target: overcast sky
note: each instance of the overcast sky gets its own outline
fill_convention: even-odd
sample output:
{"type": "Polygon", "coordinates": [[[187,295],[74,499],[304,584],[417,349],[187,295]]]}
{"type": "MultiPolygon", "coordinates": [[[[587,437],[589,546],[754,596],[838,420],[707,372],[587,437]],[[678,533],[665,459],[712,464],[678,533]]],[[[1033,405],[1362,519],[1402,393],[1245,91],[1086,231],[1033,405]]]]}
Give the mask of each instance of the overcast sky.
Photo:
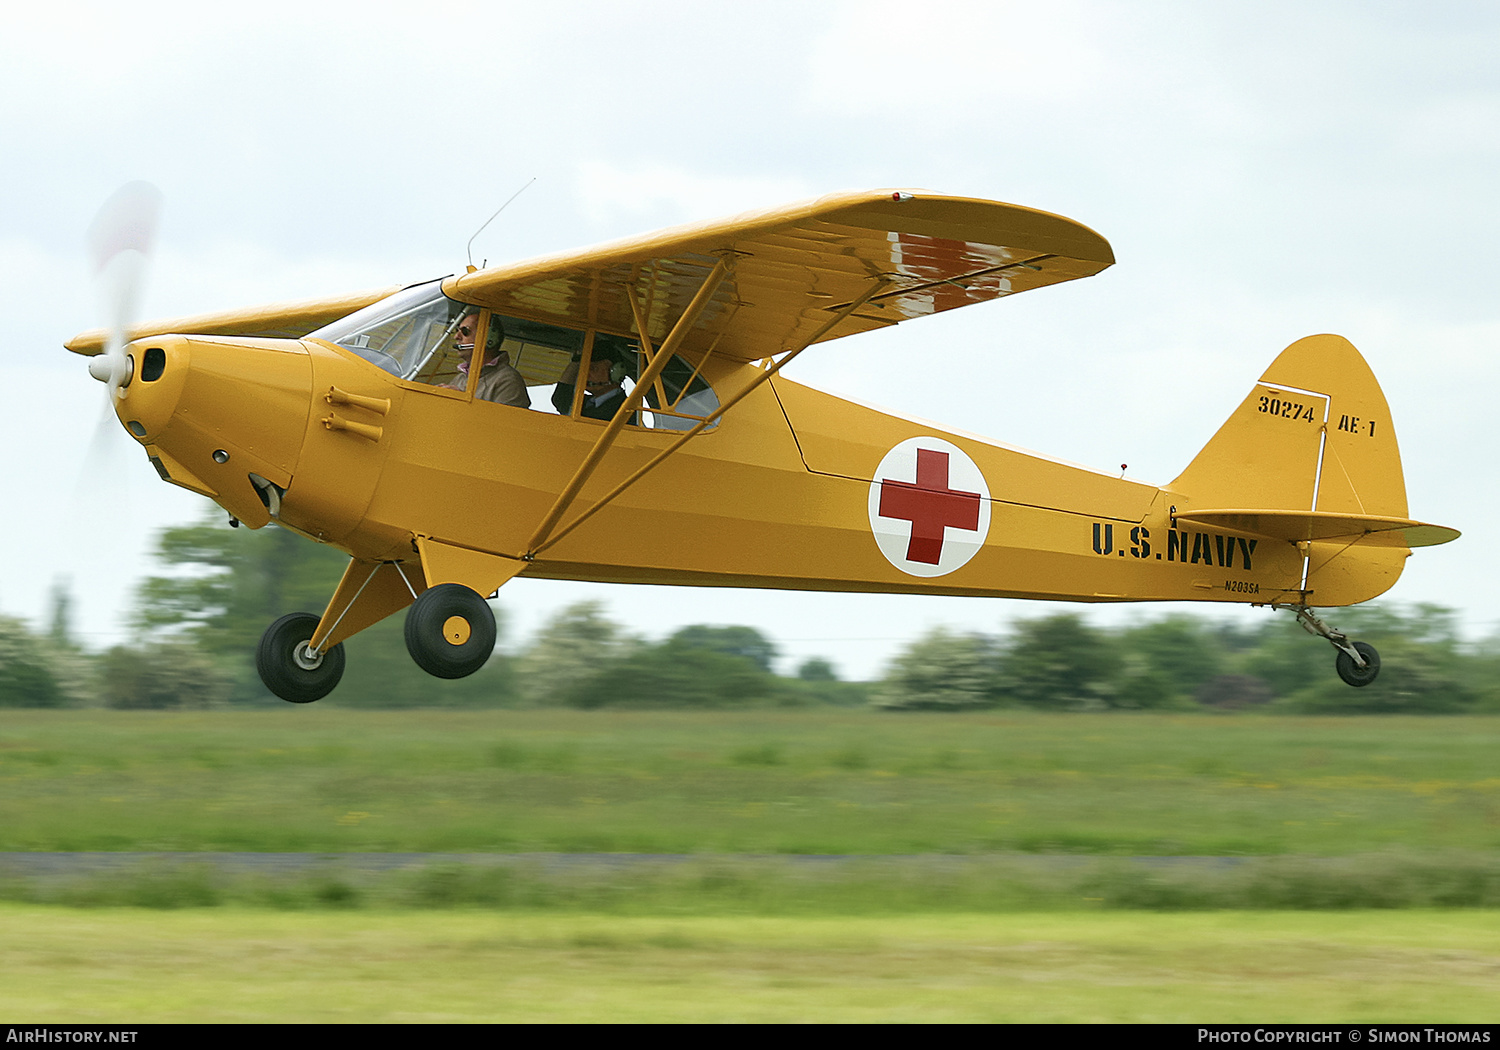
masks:
{"type": "MultiPolygon", "coordinates": [[[[1095,278],[823,346],[788,368],[791,378],[1070,460],[1160,484],[1176,476],[1284,346],[1307,333],[1339,332],[1360,347],[1384,385],[1402,447],[1412,516],[1464,530],[1458,543],[1417,552],[1388,600],[1452,605],[1475,637],[1498,629],[1494,479],[1500,265],[1493,247],[1500,230],[1500,6],[1487,3],[879,3],[426,4],[275,2],[248,5],[58,3],[6,6],[0,26],[0,332],[9,381],[0,386],[0,431],[7,457],[0,612],[40,620],[53,579],[69,575],[89,644],[116,641],[156,531],[200,514],[200,499],[161,482],[116,423],[103,456],[84,469],[104,393],[61,342],[97,322],[83,233],[101,202],[124,181],[146,178],[165,193],[164,225],[143,316],[177,315],[415,280],[460,270],[470,233],[527,178],[538,181],[475,242],[476,261],[501,262],[841,189],[904,185],[1013,202],[1065,214],[1106,235],[1120,262],[1095,278]]],[[[688,622],[751,623],[769,632],[792,660],[821,653],[855,677],[876,673],[892,648],[934,623],[985,631],[1053,607],[1000,600],[819,595],[513,581],[500,594],[516,642],[563,604],[599,596],[615,617],[652,636],[688,622]]],[[[1165,609],[1091,610],[1098,623],[1165,609]]],[[[1252,623],[1270,612],[1238,608],[1222,614],[1252,623]]]]}

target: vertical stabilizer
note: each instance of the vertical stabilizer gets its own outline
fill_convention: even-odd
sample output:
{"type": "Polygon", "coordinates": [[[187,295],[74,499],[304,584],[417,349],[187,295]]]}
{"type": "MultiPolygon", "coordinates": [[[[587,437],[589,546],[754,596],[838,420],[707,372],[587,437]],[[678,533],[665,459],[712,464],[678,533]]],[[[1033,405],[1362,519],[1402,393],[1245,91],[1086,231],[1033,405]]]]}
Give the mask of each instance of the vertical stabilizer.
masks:
{"type": "MultiPolygon", "coordinates": [[[[1352,344],[1336,335],[1315,335],[1297,341],[1279,355],[1245,399],[1178,479],[1168,486],[1183,513],[1213,509],[1297,511],[1406,518],[1407,502],[1398,446],[1386,400],[1372,371],[1352,344]]],[[[1308,559],[1305,587],[1309,605],[1345,605],[1375,597],[1395,582],[1410,551],[1404,547],[1374,546],[1347,539],[1304,543],[1301,548],[1308,559]]]]}

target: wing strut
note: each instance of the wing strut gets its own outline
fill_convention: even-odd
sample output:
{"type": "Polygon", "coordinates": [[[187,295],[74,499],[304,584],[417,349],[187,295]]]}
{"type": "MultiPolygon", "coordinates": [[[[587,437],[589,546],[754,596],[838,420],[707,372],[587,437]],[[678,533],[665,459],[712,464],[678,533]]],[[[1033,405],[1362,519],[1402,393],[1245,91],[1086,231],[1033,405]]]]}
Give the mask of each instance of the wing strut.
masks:
{"type": "MultiPolygon", "coordinates": [[[[728,273],[732,263],[733,255],[723,255],[717,262],[643,372],[637,379],[631,393],[617,411],[540,523],[527,544],[528,551],[534,554],[541,546],[597,467],[627,422],[634,414],[681,342],[692,328],[698,317],[728,273]]],[[[639,333],[644,346],[649,346],[649,337],[643,328],[639,333]]],[[[635,290],[626,287],[626,293],[635,305],[635,290]]],[[[584,376],[579,376],[580,388],[584,376]]]]}
{"type": "MultiPolygon", "coordinates": [[[[561,540],[643,477],[687,442],[717,421],[732,407],[776,374],[786,364],[875,296],[892,282],[888,276],[880,276],[860,297],[840,308],[836,314],[814,332],[800,345],[764,370],[742,389],[617,485],[586,510],[582,512],[543,543],[533,542],[526,557],[533,558],[561,540]]],[[[664,359],[666,348],[665,343],[658,353],[658,359],[664,359]]]]}

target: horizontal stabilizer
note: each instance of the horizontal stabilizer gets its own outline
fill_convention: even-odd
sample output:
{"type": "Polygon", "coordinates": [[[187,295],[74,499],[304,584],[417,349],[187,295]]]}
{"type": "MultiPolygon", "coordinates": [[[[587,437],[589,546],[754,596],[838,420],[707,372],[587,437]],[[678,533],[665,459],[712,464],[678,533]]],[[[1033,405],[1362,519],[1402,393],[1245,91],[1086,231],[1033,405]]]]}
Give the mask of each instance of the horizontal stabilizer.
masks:
{"type": "Polygon", "coordinates": [[[1210,509],[1177,515],[1177,521],[1217,529],[1294,542],[1336,540],[1367,541],[1379,546],[1402,546],[1411,548],[1443,544],[1458,538],[1461,534],[1454,529],[1403,518],[1314,511],[1237,509],[1210,509]]]}

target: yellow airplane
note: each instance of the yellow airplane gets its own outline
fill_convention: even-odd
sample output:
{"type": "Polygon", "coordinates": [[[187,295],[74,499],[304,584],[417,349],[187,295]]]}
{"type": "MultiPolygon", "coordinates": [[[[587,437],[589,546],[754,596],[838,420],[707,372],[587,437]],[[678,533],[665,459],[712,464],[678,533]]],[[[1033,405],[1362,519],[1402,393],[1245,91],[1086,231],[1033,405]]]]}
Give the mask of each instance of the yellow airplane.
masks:
{"type": "Polygon", "coordinates": [[[1179,478],[1162,488],[1083,468],[825,394],[786,379],[780,371],[809,346],[1100,272],[1114,261],[1108,242],[1076,221],[1014,205],[916,191],[852,192],[380,292],[148,323],[123,336],[96,329],[67,343],[111,389],[115,412],[164,480],[213,498],[239,525],[276,524],[351,555],[346,573],[322,615],[295,612],[272,623],[257,649],[257,668],[272,693],[298,704],[327,696],[343,674],[343,639],[406,607],[405,642],[417,664],[438,677],[459,678],[480,669],[494,648],[495,623],[484,598],[513,577],[814,590],[923,593],[1098,602],[1192,600],[1285,607],[1337,649],[1336,670],[1349,685],[1368,685],[1380,670],[1377,652],[1324,624],[1312,610],[1367,601],[1393,586],[1412,548],[1456,539],[1457,531],[1409,519],[1398,447],[1384,396],[1362,356],[1341,336],[1311,335],[1283,351],[1179,478]]]}

